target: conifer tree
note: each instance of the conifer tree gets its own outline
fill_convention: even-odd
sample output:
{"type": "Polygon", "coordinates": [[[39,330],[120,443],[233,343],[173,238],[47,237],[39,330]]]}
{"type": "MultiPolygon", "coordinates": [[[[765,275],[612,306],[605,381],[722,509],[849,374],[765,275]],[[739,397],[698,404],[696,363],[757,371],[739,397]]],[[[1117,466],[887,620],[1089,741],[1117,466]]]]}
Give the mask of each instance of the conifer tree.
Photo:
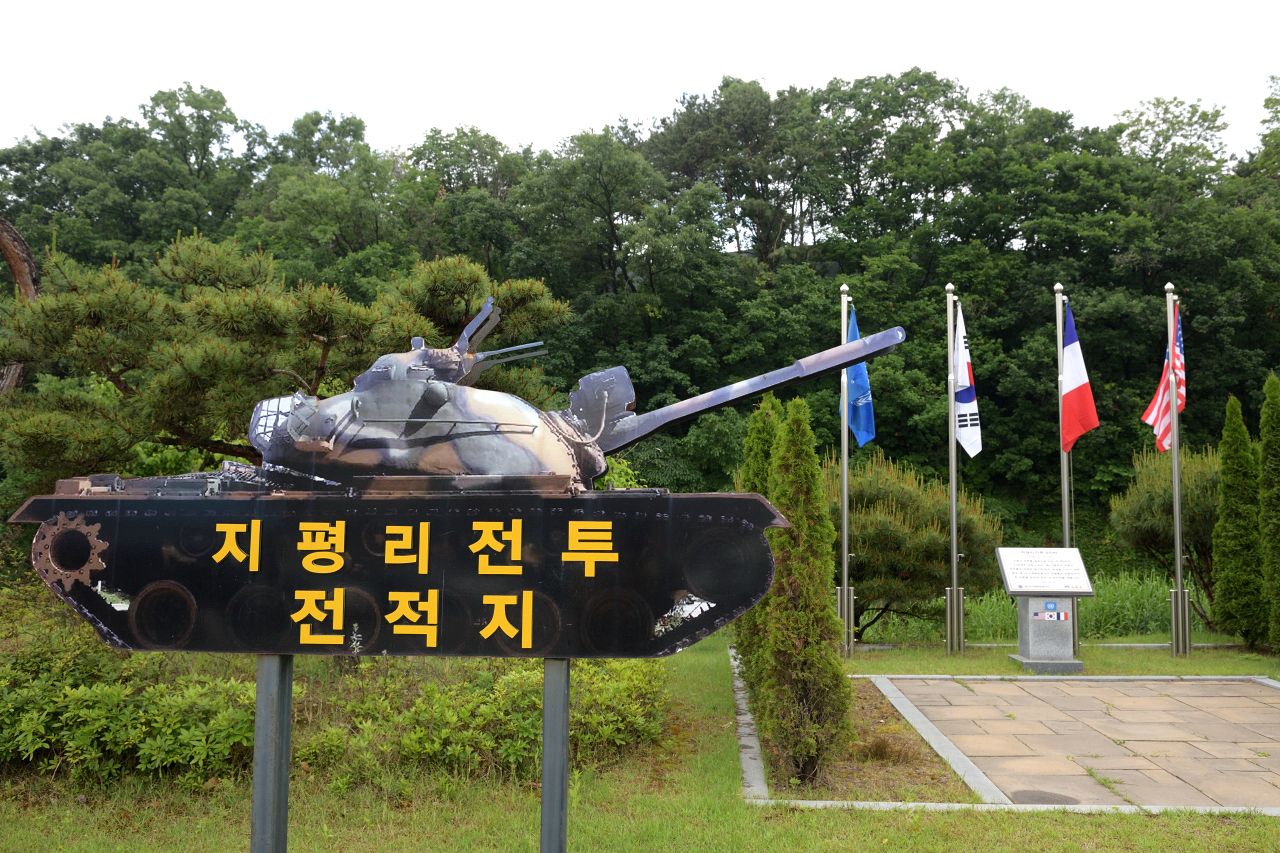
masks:
{"type": "Polygon", "coordinates": [[[1261,450],[1258,481],[1260,547],[1264,580],[1264,593],[1269,605],[1269,641],[1273,648],[1280,646],[1280,381],[1273,372],[1268,377],[1264,385],[1265,399],[1263,404],[1260,425],[1261,450]]]}
{"type": "Polygon", "coordinates": [[[754,707],[760,734],[777,772],[808,784],[815,781],[823,764],[848,743],[852,729],[849,718],[851,686],[843,671],[840,653],[841,627],[831,590],[835,529],[826,506],[807,403],[802,399],[791,400],[775,442],[769,484],[769,497],[792,526],[768,531],[776,563],[775,581],[764,615],[754,707]]]}
{"type": "MultiPolygon", "coordinates": [[[[744,460],[738,476],[737,489],[746,492],[753,492],[768,497],[768,481],[774,443],[784,415],[783,406],[772,393],[766,393],[748,420],[747,433],[744,443],[744,460]]],[[[770,596],[767,592],[764,598],[734,622],[735,642],[744,678],[748,684],[755,684],[756,653],[760,646],[761,629],[770,596]]]]}
{"type": "Polygon", "coordinates": [[[1218,449],[1220,466],[1218,516],[1212,536],[1215,583],[1215,621],[1220,631],[1239,634],[1250,648],[1268,637],[1270,609],[1265,593],[1258,552],[1259,526],[1257,469],[1238,399],[1232,394],[1228,399],[1222,439],[1218,449]]]}

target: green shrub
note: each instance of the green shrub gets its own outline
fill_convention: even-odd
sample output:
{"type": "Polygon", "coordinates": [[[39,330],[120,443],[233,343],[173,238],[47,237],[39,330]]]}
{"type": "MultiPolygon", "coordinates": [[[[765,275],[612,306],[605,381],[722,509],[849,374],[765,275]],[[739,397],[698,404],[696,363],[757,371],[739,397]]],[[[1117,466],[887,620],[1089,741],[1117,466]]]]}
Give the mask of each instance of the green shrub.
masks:
{"type": "Polygon", "coordinates": [[[1268,637],[1269,608],[1264,592],[1264,579],[1258,547],[1259,521],[1257,464],[1243,419],[1239,400],[1233,395],[1228,398],[1222,441],[1218,447],[1221,466],[1218,501],[1218,515],[1212,537],[1214,573],[1216,584],[1215,607],[1220,631],[1241,635],[1250,649],[1268,637]]]}
{"type": "MultiPolygon", "coordinates": [[[[466,777],[536,778],[541,766],[542,661],[465,659],[451,662],[452,677],[416,684],[408,675],[412,663],[382,659],[364,663],[360,693],[343,702],[334,717],[338,722],[295,732],[295,755],[315,770],[328,771],[339,784],[380,783],[410,767],[466,777]]],[[[654,661],[606,661],[576,660],[571,673],[570,744],[572,761],[580,766],[608,763],[641,745],[657,742],[661,738],[669,705],[664,669],[654,661]]]]}
{"type": "MultiPolygon", "coordinates": [[[[769,472],[774,443],[784,415],[783,406],[772,393],[766,393],[748,419],[743,451],[743,461],[735,482],[735,491],[756,493],[769,498],[769,472]]],[[[759,676],[759,651],[762,644],[764,615],[769,608],[770,592],[766,592],[762,600],[738,618],[733,625],[736,649],[740,659],[743,676],[747,684],[757,684],[759,676]]]]}
{"type": "Polygon", "coordinates": [[[775,773],[811,785],[825,764],[839,755],[851,742],[851,687],[843,671],[839,650],[842,630],[831,591],[831,566],[835,535],[822,491],[820,466],[815,452],[807,402],[798,398],[787,404],[785,421],[781,424],[773,446],[768,496],[790,523],[789,528],[768,530],[776,565],[776,578],[759,626],[764,629],[750,683],[753,709],[763,744],[775,773]]]}
{"type": "MultiPolygon", "coordinates": [[[[1128,547],[1152,557],[1172,576],[1174,571],[1173,561],[1172,461],[1170,453],[1159,453],[1148,447],[1134,457],[1135,478],[1124,493],[1111,497],[1111,523],[1121,541],[1128,547]]],[[[1192,596],[1191,606],[1203,623],[1212,625],[1211,616],[1214,594],[1212,535],[1217,520],[1219,461],[1216,450],[1191,451],[1183,447],[1180,454],[1182,533],[1185,571],[1184,584],[1200,591],[1192,596]]]]}
{"type": "Polygon", "coordinates": [[[1259,543],[1264,581],[1264,596],[1268,601],[1269,643],[1274,648],[1280,648],[1280,380],[1271,372],[1264,384],[1264,400],[1260,421],[1260,436],[1258,484],[1260,538],[1259,543]]]}
{"type": "Polygon", "coordinates": [[[63,769],[78,777],[115,778],[125,771],[173,773],[183,780],[201,782],[212,776],[248,767],[252,756],[254,685],[235,681],[198,681],[189,678],[139,689],[133,685],[111,681],[73,685],[53,676],[31,679],[7,666],[0,670],[0,762],[30,762],[47,771],[63,769]]]}

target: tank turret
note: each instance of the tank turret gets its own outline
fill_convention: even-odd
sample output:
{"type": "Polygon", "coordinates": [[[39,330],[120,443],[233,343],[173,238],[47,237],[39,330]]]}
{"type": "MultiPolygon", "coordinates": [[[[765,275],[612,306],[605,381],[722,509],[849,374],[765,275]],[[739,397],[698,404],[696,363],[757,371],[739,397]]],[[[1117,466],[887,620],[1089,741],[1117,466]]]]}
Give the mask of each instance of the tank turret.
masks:
{"type": "Polygon", "coordinates": [[[641,415],[634,414],[635,393],[625,368],[616,367],[582,377],[566,411],[542,412],[516,396],[472,387],[475,377],[492,365],[545,353],[540,342],[480,354],[475,349],[497,323],[501,315],[491,298],[451,348],[427,348],[415,337],[408,352],[384,355],[355,380],[353,390],[323,400],[299,394],[263,401],[253,413],[249,439],[262,454],[265,464],[278,472],[294,472],[318,483],[365,488],[386,477],[412,477],[423,491],[501,488],[580,492],[590,489],[594,479],[606,470],[605,454],[627,446],[659,429],[766,391],[835,371],[892,349],[905,338],[899,327],[798,360],[793,365],[641,415]]]}

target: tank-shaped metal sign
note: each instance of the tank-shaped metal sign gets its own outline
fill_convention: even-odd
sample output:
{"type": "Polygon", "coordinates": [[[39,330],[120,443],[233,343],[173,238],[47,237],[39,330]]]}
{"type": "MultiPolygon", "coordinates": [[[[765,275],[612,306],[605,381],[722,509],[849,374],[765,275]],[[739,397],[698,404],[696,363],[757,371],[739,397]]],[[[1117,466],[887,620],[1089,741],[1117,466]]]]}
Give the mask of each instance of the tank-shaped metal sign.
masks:
{"type": "Polygon", "coordinates": [[[662,427],[776,387],[812,378],[888,351],[905,338],[901,329],[888,330],[797,361],[790,367],[637,416],[627,371],[619,367],[582,377],[566,411],[543,412],[517,397],[472,386],[479,373],[495,364],[540,353],[540,343],[483,353],[476,349],[501,316],[491,299],[451,348],[427,348],[416,338],[407,352],[382,356],[346,393],[323,399],[299,394],[260,402],[251,420],[249,439],[264,457],[262,467],[226,462],[218,472],[129,479],[99,475],[60,481],[54,495],[31,498],[10,521],[40,523],[33,545],[33,566],[51,588],[117,648],[291,653],[438,654],[556,657],[643,657],[673,653],[728,622],[758,601],[772,584],[773,563],[763,530],[786,522],[761,496],[736,494],[671,494],[662,489],[590,490],[606,467],[605,456],[662,427]]]}

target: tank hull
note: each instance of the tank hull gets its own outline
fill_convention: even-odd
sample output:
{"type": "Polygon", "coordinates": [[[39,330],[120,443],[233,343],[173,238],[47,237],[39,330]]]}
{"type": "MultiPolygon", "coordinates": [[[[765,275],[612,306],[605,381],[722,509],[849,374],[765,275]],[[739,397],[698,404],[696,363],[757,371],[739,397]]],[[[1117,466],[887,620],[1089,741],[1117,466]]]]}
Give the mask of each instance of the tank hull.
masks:
{"type": "Polygon", "coordinates": [[[773,583],[773,561],[763,530],[786,523],[759,495],[671,494],[661,490],[620,490],[569,496],[532,492],[296,492],[256,486],[198,495],[190,480],[176,483],[117,481],[114,486],[33,498],[10,520],[41,523],[33,544],[32,564],[47,584],[116,648],[283,654],[373,654],[562,657],[650,657],[671,654],[731,621],[759,600],[773,583]]]}

